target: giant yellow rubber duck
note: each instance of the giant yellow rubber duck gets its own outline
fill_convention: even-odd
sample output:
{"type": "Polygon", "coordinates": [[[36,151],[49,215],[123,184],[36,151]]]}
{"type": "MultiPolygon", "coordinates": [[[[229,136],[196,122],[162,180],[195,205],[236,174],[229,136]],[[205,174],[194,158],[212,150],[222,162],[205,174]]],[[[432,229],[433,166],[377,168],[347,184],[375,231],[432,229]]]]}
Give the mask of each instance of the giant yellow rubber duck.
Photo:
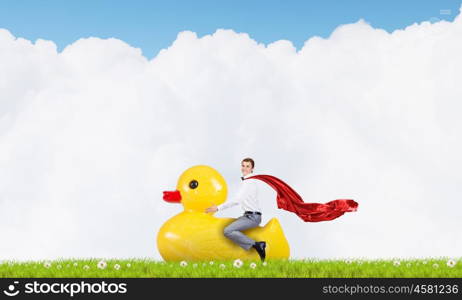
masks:
{"type": "MultiPolygon", "coordinates": [[[[157,244],[159,252],[165,261],[200,260],[226,260],[230,259],[259,260],[257,252],[253,249],[246,251],[224,236],[224,228],[236,219],[229,218],[217,218],[211,213],[205,213],[205,209],[213,205],[218,205],[224,203],[227,197],[227,185],[221,174],[212,167],[204,165],[196,165],[183,172],[177,181],[177,187],[175,191],[164,192],[164,201],[175,203],[182,203],[184,210],[164,223],[157,234],[157,244]]],[[[261,226],[242,231],[251,238],[258,241],[266,241],[266,259],[284,259],[289,257],[290,253],[289,245],[278,220],[273,217],[265,226],[261,226]]]]}

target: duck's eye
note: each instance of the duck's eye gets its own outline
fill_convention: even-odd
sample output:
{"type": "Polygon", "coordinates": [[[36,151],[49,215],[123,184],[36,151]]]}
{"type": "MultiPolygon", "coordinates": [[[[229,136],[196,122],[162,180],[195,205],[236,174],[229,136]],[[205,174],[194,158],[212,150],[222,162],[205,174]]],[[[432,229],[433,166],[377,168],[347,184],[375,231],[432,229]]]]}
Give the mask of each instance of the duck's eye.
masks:
{"type": "Polygon", "coordinates": [[[191,182],[190,180],[189,187],[192,189],[194,189],[198,187],[198,181],[196,180],[192,180],[191,182]]]}

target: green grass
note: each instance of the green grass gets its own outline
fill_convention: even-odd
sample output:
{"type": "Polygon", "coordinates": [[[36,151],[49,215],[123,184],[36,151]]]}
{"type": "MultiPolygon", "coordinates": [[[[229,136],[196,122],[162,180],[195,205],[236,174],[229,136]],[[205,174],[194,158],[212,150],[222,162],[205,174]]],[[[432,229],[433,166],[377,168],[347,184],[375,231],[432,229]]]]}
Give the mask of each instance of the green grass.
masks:
{"type": "Polygon", "coordinates": [[[240,277],[244,278],[255,277],[282,277],[293,278],[338,277],[342,278],[375,277],[391,278],[396,277],[421,277],[430,278],[443,277],[462,278],[462,259],[451,259],[456,263],[452,268],[447,265],[449,258],[444,258],[374,260],[360,259],[350,260],[318,260],[314,259],[294,260],[278,260],[268,261],[265,266],[260,262],[254,262],[255,268],[250,267],[251,261],[243,261],[243,265],[239,268],[233,266],[233,261],[195,262],[191,261],[185,266],[181,266],[179,262],[165,262],[146,259],[112,259],[104,260],[106,267],[102,269],[97,267],[101,259],[63,259],[51,261],[5,261],[0,264],[0,277],[21,278],[26,277],[41,278],[45,277],[60,278],[88,278],[107,277],[112,278],[123,277],[164,278],[169,277],[182,278],[240,277]],[[399,261],[399,265],[395,265],[395,261],[399,261]]]}

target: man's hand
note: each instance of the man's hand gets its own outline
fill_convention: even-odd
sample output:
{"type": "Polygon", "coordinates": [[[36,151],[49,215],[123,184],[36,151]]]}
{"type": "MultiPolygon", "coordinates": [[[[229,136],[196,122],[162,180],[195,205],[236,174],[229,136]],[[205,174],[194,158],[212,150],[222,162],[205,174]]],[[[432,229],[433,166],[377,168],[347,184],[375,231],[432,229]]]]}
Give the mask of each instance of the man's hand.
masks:
{"type": "Polygon", "coordinates": [[[205,210],[206,213],[213,213],[218,211],[218,207],[215,205],[214,205],[210,207],[205,210]]]}

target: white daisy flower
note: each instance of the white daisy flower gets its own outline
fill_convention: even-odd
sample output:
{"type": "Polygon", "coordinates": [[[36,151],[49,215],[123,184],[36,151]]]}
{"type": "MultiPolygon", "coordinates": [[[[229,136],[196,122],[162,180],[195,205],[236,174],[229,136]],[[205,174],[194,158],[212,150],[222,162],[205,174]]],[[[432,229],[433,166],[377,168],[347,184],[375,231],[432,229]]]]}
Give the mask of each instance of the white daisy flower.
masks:
{"type": "Polygon", "coordinates": [[[105,269],[107,267],[107,263],[103,260],[102,260],[98,262],[97,267],[100,269],[105,269]]]}
{"type": "Polygon", "coordinates": [[[128,262],[126,266],[129,268],[131,267],[131,264],[129,263],[128,262]]]}
{"type": "Polygon", "coordinates": [[[209,264],[212,265],[214,264],[214,261],[210,261],[209,264]]]}
{"type": "Polygon", "coordinates": [[[396,260],[393,262],[394,266],[400,266],[400,261],[396,260]]]}
{"type": "Polygon", "coordinates": [[[78,265],[77,261],[76,263],[75,261],[73,264],[74,267],[77,267],[78,265]]]}
{"type": "Polygon", "coordinates": [[[87,265],[86,265],[82,268],[85,270],[89,270],[91,268],[87,265]]]}
{"type": "Polygon", "coordinates": [[[266,261],[262,263],[263,266],[267,266],[267,262],[266,261]]]}
{"type": "Polygon", "coordinates": [[[257,265],[255,263],[251,263],[250,266],[250,268],[255,269],[257,265]]]}
{"type": "Polygon", "coordinates": [[[346,258],[345,263],[350,264],[352,263],[352,260],[351,259],[347,259],[346,258]]]}
{"type": "Polygon", "coordinates": [[[119,264],[115,264],[114,267],[114,269],[119,270],[120,269],[120,265],[119,264]]]}
{"type": "Polygon", "coordinates": [[[439,266],[436,262],[434,265],[433,263],[433,268],[438,268],[439,266]]]}
{"type": "Polygon", "coordinates": [[[236,259],[233,264],[234,267],[238,268],[242,267],[243,263],[242,260],[238,259],[236,259]]]}
{"type": "Polygon", "coordinates": [[[453,267],[456,265],[456,261],[451,259],[450,258],[447,262],[447,266],[452,268],[453,267]]]}
{"type": "Polygon", "coordinates": [[[185,267],[189,264],[185,261],[181,261],[180,264],[181,267],[185,267]]]}
{"type": "Polygon", "coordinates": [[[49,262],[45,262],[44,265],[45,268],[50,268],[51,267],[51,263],[49,262]]]}
{"type": "Polygon", "coordinates": [[[221,265],[219,266],[222,270],[223,269],[227,267],[223,264],[219,264],[221,265]]]}

